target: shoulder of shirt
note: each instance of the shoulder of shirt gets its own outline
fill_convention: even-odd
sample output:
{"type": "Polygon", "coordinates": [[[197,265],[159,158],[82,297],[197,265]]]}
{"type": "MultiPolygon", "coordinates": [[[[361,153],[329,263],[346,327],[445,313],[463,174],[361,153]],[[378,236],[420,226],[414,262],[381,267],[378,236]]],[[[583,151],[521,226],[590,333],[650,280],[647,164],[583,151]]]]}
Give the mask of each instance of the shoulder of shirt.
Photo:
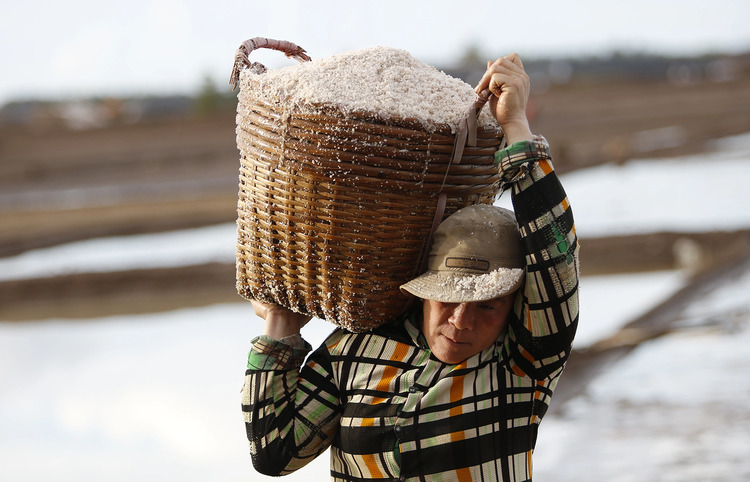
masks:
{"type": "Polygon", "coordinates": [[[367,341],[367,338],[383,338],[392,340],[410,345],[415,345],[404,324],[407,319],[413,314],[413,310],[410,311],[400,316],[393,321],[382,325],[370,331],[355,333],[342,328],[337,328],[326,339],[324,343],[329,353],[333,355],[337,355],[344,354],[348,347],[359,346],[359,343],[367,341]]]}

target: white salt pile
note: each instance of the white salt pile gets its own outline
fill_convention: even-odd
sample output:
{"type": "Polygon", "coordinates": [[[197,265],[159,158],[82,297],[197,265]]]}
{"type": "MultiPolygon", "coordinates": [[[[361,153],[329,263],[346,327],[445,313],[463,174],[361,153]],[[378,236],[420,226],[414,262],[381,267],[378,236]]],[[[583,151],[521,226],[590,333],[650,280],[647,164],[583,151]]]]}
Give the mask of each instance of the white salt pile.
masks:
{"type": "MultiPolygon", "coordinates": [[[[408,52],[398,49],[383,47],[374,47],[345,53],[259,74],[247,68],[241,74],[241,89],[247,94],[266,99],[275,99],[305,111],[315,112],[317,104],[337,108],[345,115],[355,112],[368,112],[386,120],[394,117],[417,120],[427,131],[433,132],[441,124],[449,126],[454,131],[477,97],[470,85],[412,57],[408,52]]],[[[497,124],[485,108],[479,118],[478,126],[497,129],[497,124]]]]}

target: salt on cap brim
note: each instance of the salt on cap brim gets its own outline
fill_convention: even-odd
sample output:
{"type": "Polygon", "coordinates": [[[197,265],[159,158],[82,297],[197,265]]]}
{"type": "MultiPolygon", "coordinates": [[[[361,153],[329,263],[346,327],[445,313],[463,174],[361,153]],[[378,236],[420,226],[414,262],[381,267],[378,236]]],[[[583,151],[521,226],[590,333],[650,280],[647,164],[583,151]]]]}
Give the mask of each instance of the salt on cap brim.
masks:
{"type": "Polygon", "coordinates": [[[518,290],[524,282],[525,272],[520,237],[513,212],[493,205],[475,205],[461,209],[443,221],[435,232],[433,244],[428,260],[428,268],[425,273],[401,286],[402,291],[423,299],[452,303],[484,301],[504,296],[518,290]]]}
{"type": "Polygon", "coordinates": [[[469,275],[443,271],[429,271],[401,286],[402,290],[420,298],[433,300],[448,303],[456,303],[484,301],[501,297],[514,292],[520,288],[524,281],[525,270],[521,268],[499,268],[489,273],[477,275],[469,275]]]}

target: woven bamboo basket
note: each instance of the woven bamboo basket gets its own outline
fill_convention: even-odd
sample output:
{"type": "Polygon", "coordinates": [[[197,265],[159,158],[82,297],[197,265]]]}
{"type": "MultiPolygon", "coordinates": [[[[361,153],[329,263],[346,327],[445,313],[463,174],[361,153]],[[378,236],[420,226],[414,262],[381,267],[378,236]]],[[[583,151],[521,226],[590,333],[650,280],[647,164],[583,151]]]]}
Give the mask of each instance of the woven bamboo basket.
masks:
{"type": "MultiPolygon", "coordinates": [[[[238,293],[245,298],[278,304],[300,313],[311,315],[356,332],[367,331],[394,319],[411,301],[398,290],[400,285],[421,273],[433,229],[444,218],[465,205],[494,202],[500,189],[499,174],[493,156],[503,141],[499,130],[479,128],[469,134],[471,145],[460,145],[456,155],[457,135],[447,126],[428,132],[414,119],[378,116],[365,112],[343,114],[335,105],[320,105],[312,112],[273,98],[259,98],[240,89],[237,113],[237,145],[240,152],[240,173],[237,216],[236,280],[238,293]]],[[[247,55],[259,42],[242,44],[235,70],[248,66],[247,55]]]]}

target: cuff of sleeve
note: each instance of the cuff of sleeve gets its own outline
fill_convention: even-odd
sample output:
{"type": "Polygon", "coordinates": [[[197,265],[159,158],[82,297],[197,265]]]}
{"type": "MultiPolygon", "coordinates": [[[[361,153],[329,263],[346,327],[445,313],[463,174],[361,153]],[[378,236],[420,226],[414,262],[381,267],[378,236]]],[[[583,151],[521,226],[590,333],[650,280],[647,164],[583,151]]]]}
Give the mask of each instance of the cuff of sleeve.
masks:
{"type": "Polygon", "coordinates": [[[252,340],[252,346],[248,356],[247,368],[253,370],[286,370],[299,369],[302,365],[308,353],[311,351],[312,347],[297,334],[298,339],[290,339],[293,337],[287,337],[280,341],[272,338],[266,335],[262,335],[252,340]]]}
{"type": "Polygon", "coordinates": [[[529,171],[531,163],[544,159],[549,161],[551,158],[549,144],[543,136],[535,135],[532,140],[516,142],[500,150],[495,153],[495,161],[498,165],[502,176],[505,182],[512,182],[521,179],[529,171]]]}

